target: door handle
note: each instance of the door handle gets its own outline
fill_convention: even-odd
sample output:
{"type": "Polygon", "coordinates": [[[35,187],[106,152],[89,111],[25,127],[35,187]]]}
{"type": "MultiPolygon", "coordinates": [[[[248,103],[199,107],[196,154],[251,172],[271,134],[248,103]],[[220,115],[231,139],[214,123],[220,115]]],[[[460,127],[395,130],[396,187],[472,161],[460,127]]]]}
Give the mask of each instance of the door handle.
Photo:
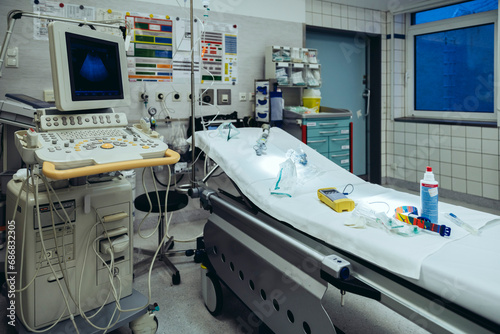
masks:
{"type": "Polygon", "coordinates": [[[366,111],[364,116],[367,118],[370,112],[370,96],[371,92],[370,89],[366,88],[362,95],[363,97],[367,99],[367,104],[366,111]]]}

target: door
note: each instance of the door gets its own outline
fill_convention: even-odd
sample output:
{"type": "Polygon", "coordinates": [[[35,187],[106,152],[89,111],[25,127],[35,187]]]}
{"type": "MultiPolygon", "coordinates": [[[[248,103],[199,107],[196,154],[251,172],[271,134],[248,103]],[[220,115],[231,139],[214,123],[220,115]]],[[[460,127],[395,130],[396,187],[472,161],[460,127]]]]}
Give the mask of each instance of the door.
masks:
{"type": "Polygon", "coordinates": [[[367,44],[366,40],[362,35],[347,34],[331,30],[317,30],[308,28],[306,32],[306,48],[318,49],[318,61],[321,65],[321,105],[327,107],[347,109],[352,112],[353,132],[353,143],[352,148],[353,156],[352,163],[354,175],[367,177],[368,172],[367,163],[367,118],[366,111],[367,99],[367,44]]]}

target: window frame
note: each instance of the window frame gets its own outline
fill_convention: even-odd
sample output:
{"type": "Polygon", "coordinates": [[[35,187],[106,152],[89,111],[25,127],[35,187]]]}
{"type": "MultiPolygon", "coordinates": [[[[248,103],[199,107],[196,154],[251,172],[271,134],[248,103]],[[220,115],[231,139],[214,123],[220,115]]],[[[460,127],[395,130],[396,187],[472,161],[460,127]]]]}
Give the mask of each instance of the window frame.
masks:
{"type": "Polygon", "coordinates": [[[410,117],[443,120],[466,121],[480,121],[489,122],[493,121],[500,125],[499,112],[500,102],[498,84],[500,77],[500,69],[498,57],[498,10],[484,12],[426,23],[411,25],[411,14],[407,14],[406,55],[406,116],[410,117]],[[414,47],[415,41],[415,36],[445,31],[471,27],[486,24],[494,24],[494,107],[492,113],[480,112],[435,111],[429,110],[415,110],[415,51],[414,47]]]}

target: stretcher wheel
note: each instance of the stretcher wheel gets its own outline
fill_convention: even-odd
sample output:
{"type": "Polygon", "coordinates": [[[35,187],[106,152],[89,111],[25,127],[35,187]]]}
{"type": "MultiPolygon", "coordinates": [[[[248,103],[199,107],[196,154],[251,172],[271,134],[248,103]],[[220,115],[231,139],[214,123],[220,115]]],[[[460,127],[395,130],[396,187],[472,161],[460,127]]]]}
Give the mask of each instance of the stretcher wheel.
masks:
{"type": "Polygon", "coordinates": [[[181,281],[180,273],[174,273],[176,274],[172,275],[172,284],[175,285],[179,285],[181,281]]]}
{"type": "Polygon", "coordinates": [[[210,272],[206,274],[207,279],[208,277],[207,284],[207,297],[205,301],[205,305],[210,314],[215,317],[221,313],[223,304],[223,297],[221,285],[219,279],[215,273],[210,272]]]}

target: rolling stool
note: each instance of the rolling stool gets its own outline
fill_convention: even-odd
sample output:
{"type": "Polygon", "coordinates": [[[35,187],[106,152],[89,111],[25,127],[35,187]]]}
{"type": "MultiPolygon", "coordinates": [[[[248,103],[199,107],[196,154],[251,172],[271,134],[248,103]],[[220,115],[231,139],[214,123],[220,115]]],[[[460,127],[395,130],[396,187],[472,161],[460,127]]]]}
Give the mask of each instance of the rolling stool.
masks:
{"type": "MultiPolygon", "coordinates": [[[[172,283],[176,285],[180,284],[180,273],[173,263],[168,259],[168,255],[181,252],[185,252],[186,256],[194,255],[194,250],[176,251],[168,252],[169,249],[173,247],[173,236],[171,236],[161,247],[157,257],[161,261],[167,266],[172,275],[172,283]]],[[[156,196],[156,192],[148,192],[152,205],[151,212],[158,213],[160,214],[160,224],[158,230],[158,244],[160,244],[165,233],[166,227],[166,221],[164,216],[165,208],[165,196],[166,190],[158,191],[160,199],[160,203],[161,207],[158,207],[158,200],[156,196]]],[[[179,210],[187,206],[188,200],[188,196],[185,194],[181,194],[174,191],[169,191],[167,207],[167,212],[179,210]]],[[[134,205],[137,210],[149,213],[150,207],[146,194],[142,194],[134,200],[134,205]]],[[[139,250],[148,255],[154,256],[155,251],[147,250],[138,248],[134,248],[134,250],[139,250]]]]}

